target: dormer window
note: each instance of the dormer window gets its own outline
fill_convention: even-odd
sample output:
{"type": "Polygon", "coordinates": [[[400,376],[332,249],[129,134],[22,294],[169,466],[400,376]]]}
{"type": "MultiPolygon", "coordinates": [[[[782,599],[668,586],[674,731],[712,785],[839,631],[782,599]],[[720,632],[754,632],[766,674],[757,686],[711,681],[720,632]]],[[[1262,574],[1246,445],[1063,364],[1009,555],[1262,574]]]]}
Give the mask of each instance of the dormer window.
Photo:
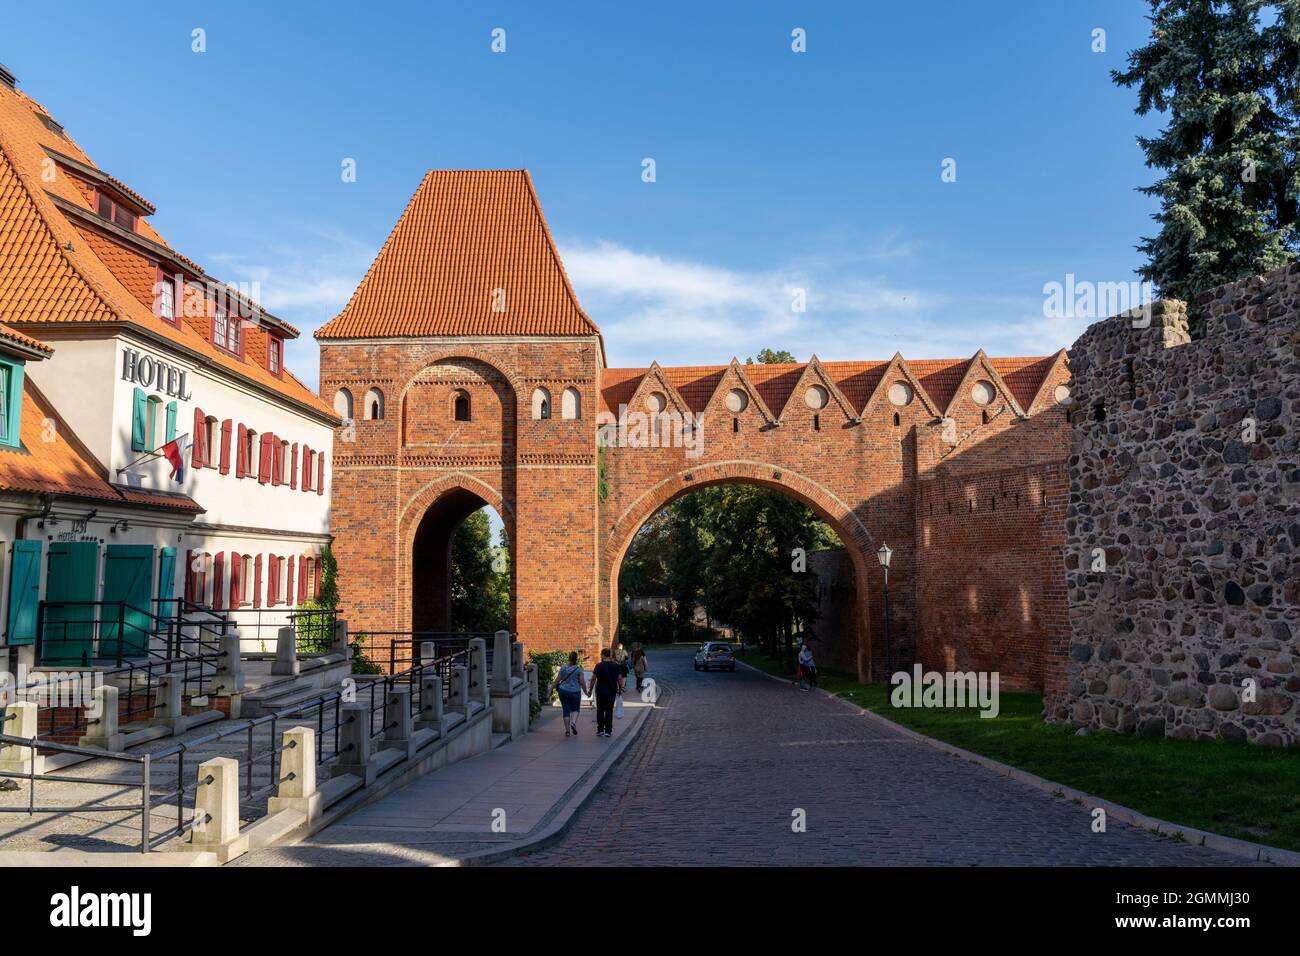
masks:
{"type": "Polygon", "coordinates": [[[137,217],[136,213],[117,202],[108,195],[102,191],[97,193],[97,212],[99,216],[130,232],[135,232],[137,217]]]}
{"type": "Polygon", "coordinates": [[[158,316],[169,323],[176,324],[175,303],[175,287],[170,277],[159,270],[155,287],[155,311],[158,316]]]}
{"type": "Polygon", "coordinates": [[[282,340],[274,336],[268,336],[268,370],[275,375],[280,375],[282,364],[282,356],[283,344],[282,340]]]}
{"type": "Polygon", "coordinates": [[[214,345],[236,356],[241,356],[240,329],[240,319],[236,316],[228,315],[223,305],[215,305],[214,310],[212,339],[214,345]]]}

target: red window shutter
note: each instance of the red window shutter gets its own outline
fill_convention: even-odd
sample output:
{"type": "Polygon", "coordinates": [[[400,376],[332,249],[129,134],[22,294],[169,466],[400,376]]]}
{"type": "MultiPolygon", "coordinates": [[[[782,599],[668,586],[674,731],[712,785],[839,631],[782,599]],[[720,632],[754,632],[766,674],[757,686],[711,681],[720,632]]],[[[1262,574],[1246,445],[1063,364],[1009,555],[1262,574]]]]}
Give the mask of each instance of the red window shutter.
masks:
{"type": "Polygon", "coordinates": [[[274,445],[275,458],[274,473],[274,483],[278,486],[284,484],[284,474],[286,451],[285,446],[282,440],[279,436],[275,436],[274,445]]]}
{"type": "Polygon", "coordinates": [[[237,435],[236,462],[236,474],[237,478],[242,478],[246,476],[248,468],[247,455],[247,429],[245,425],[241,423],[238,427],[237,435]]]}
{"type": "Polygon", "coordinates": [[[325,474],[326,460],[323,452],[318,455],[318,478],[316,491],[318,495],[323,495],[325,483],[325,474]]]}
{"type": "Polygon", "coordinates": [[[242,564],[241,557],[237,552],[232,552],[230,558],[230,607],[234,609],[240,607],[242,603],[242,564]]]}
{"type": "Polygon", "coordinates": [[[215,555],[213,564],[214,584],[212,607],[216,609],[222,609],[224,605],[223,601],[224,579],[224,562],[225,556],[224,552],[219,552],[215,555]]]}
{"type": "Polygon", "coordinates": [[[297,480],[298,460],[298,443],[293,443],[291,452],[290,477],[290,488],[296,490],[298,484],[297,480]]]}
{"type": "Polygon", "coordinates": [[[195,584],[197,577],[195,565],[198,552],[192,549],[187,551],[186,557],[184,597],[187,602],[192,604],[198,603],[195,596],[195,584]]]}
{"type": "Polygon", "coordinates": [[[254,560],[253,597],[253,607],[261,607],[261,594],[263,563],[263,556],[259,553],[254,560]]]}
{"type": "Polygon", "coordinates": [[[223,475],[228,474],[230,470],[230,458],[233,423],[231,419],[227,419],[222,422],[221,433],[220,466],[220,473],[223,475]]]}
{"type": "Polygon", "coordinates": [[[299,556],[299,563],[298,598],[298,603],[301,604],[306,600],[307,590],[307,560],[306,556],[299,556]]]}
{"type": "Polygon", "coordinates": [[[192,436],[192,466],[196,468],[202,467],[207,462],[206,443],[206,418],[202,410],[196,407],[194,414],[194,426],[192,436]]]}
{"type": "Polygon", "coordinates": [[[258,479],[260,484],[265,484],[270,480],[272,452],[271,440],[273,436],[268,433],[264,433],[261,437],[260,446],[260,463],[258,479]]]}
{"type": "Polygon", "coordinates": [[[295,602],[294,585],[295,569],[295,562],[291,554],[286,560],[286,576],[285,599],[287,605],[293,605],[295,602]]]}
{"type": "Polygon", "coordinates": [[[278,602],[279,571],[277,558],[272,554],[268,554],[268,569],[267,606],[275,606],[278,602]]]}
{"type": "Polygon", "coordinates": [[[310,491],[311,469],[311,451],[310,447],[304,444],[302,456],[302,469],[301,490],[306,491],[310,491]]]}
{"type": "Polygon", "coordinates": [[[322,567],[319,558],[313,562],[313,581],[314,599],[319,600],[321,589],[322,567]]]}

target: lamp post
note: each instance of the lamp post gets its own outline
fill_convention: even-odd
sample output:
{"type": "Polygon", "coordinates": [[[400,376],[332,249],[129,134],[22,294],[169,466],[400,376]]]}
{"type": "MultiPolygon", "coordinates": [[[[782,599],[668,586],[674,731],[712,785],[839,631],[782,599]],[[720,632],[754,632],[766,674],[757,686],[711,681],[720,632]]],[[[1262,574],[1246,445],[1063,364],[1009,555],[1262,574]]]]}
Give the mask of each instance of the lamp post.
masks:
{"type": "Polygon", "coordinates": [[[888,591],[888,581],[889,569],[893,551],[883,542],[876,554],[884,574],[883,609],[884,610],[886,679],[885,684],[888,689],[892,668],[890,641],[888,591]]]}

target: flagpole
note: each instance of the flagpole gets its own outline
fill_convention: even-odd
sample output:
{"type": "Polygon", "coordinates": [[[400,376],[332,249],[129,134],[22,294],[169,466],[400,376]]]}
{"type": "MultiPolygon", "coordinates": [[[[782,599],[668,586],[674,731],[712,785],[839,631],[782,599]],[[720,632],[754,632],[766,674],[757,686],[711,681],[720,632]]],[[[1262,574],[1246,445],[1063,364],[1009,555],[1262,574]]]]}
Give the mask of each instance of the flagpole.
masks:
{"type": "Polygon", "coordinates": [[[119,476],[124,472],[132,468],[139,463],[148,459],[154,459],[162,457],[159,450],[173,443],[179,442],[186,437],[187,439],[189,432],[177,436],[152,451],[148,452],[129,463],[116,470],[116,474],[119,476]]]}

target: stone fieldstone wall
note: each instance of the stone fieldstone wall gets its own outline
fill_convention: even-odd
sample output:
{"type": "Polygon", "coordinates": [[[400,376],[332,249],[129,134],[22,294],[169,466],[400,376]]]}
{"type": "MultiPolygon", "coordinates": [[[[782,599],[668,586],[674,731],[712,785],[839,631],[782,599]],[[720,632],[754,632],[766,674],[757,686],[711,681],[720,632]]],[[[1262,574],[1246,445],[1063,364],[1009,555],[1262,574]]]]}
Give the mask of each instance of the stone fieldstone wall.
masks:
{"type": "Polygon", "coordinates": [[[1184,303],[1157,302],[1148,319],[1121,315],[1093,324],[1071,348],[1073,451],[1070,461],[1065,556],[1070,631],[1065,693],[1048,693],[1045,717],[1082,726],[1182,738],[1224,738],[1277,746],[1300,744],[1300,375],[1300,262],[1259,277],[1225,286],[1200,296],[1192,305],[1205,322],[1205,338],[1190,342],[1184,303]]]}

